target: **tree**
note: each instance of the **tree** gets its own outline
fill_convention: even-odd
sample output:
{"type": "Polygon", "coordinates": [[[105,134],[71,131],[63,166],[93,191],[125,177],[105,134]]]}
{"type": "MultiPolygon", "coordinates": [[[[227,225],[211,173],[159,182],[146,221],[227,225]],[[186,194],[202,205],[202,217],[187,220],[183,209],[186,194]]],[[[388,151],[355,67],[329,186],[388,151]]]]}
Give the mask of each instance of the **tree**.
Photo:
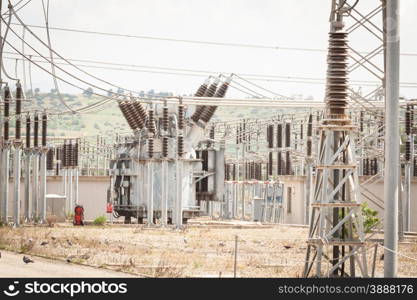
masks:
{"type": "Polygon", "coordinates": [[[87,89],[83,91],[83,95],[89,98],[91,98],[91,97],[93,94],[93,89],[90,87],[88,88],[87,89]]]}

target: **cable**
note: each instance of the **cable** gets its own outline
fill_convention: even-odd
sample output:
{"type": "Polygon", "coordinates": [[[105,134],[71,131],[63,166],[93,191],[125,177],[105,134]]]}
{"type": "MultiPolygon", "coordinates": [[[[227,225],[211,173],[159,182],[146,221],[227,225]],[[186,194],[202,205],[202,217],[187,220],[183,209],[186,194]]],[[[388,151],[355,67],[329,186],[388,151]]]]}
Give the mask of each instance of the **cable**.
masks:
{"type": "Polygon", "coordinates": [[[42,0],[42,6],[45,20],[45,24],[47,37],[49,51],[51,63],[51,69],[53,76],[52,76],[56,92],[57,92],[58,98],[63,105],[69,110],[74,113],[76,112],[68,105],[66,103],[63,98],[59,88],[57,80],[55,76],[55,68],[54,63],[53,54],[51,50],[51,42],[49,30],[49,0],[47,0],[47,7],[45,8],[44,0],[42,0]]]}
{"type": "Polygon", "coordinates": [[[245,79],[242,77],[236,74],[232,74],[234,75],[240,79],[248,83],[253,85],[254,86],[264,90],[273,94],[280,97],[287,99],[291,99],[291,98],[274,92],[268,89],[264,88],[263,87],[249,81],[250,80],[245,79]]]}
{"type": "MultiPolygon", "coordinates": [[[[5,24],[7,26],[4,35],[3,40],[0,47],[0,52],[1,66],[1,70],[4,72],[5,76],[11,80],[15,81],[19,81],[19,80],[10,76],[7,71],[4,65],[3,60],[3,51],[4,47],[7,37],[10,27],[12,16],[10,13],[9,16],[7,23],[6,23],[2,17],[1,18],[2,20],[5,24]]],[[[9,11],[12,9],[10,5],[9,7],[9,11]]]]}
{"type": "MultiPolygon", "coordinates": [[[[324,49],[301,47],[286,47],[266,45],[243,43],[218,42],[197,40],[181,39],[151,36],[143,35],[135,35],[115,33],[103,32],[69,28],[57,27],[50,27],[51,30],[80,33],[100,35],[118,37],[155,40],[174,42],[188,43],[195,44],[202,44],[216,46],[227,46],[232,47],[253,48],[261,49],[282,50],[290,51],[313,52],[328,52],[328,50],[324,49]]],[[[417,56],[417,53],[402,53],[399,55],[406,56],[417,56]]],[[[44,28],[43,26],[37,25],[25,25],[33,28],[44,28]]],[[[12,23],[12,25],[22,25],[17,23],[12,23]]],[[[358,53],[367,53],[362,51],[358,53]]]]}
{"type": "MultiPolygon", "coordinates": [[[[96,76],[89,73],[73,64],[58,53],[50,47],[41,39],[34,33],[28,27],[20,18],[16,13],[16,11],[11,8],[11,10],[16,19],[21,23],[21,25],[25,27],[33,37],[34,37],[41,43],[56,55],[63,60],[81,72],[97,80],[117,88],[121,88],[128,91],[133,93],[137,93],[138,92],[134,91],[120,87],[120,86],[113,84],[96,76]]],[[[31,48],[43,58],[45,59],[41,54],[31,47],[31,48]]],[[[26,43],[29,47],[31,46],[26,43]]],[[[89,84],[93,87],[94,85],[89,84]]],[[[13,30],[10,31],[14,32],[13,30]]],[[[18,38],[20,38],[19,35],[18,38]]]]}

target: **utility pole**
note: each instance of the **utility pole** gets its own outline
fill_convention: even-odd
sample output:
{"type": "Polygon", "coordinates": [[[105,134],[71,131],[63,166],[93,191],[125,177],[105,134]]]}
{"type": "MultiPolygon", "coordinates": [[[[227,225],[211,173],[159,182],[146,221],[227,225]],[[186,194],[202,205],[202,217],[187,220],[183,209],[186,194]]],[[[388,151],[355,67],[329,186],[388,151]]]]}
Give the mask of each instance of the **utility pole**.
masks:
{"type": "Polygon", "coordinates": [[[386,97],[385,107],[386,111],[385,116],[385,158],[384,201],[384,246],[386,247],[384,251],[384,277],[397,277],[397,271],[398,230],[398,210],[399,146],[399,68],[400,60],[399,56],[400,46],[399,23],[399,0],[386,1],[386,63],[385,91],[386,97]]]}

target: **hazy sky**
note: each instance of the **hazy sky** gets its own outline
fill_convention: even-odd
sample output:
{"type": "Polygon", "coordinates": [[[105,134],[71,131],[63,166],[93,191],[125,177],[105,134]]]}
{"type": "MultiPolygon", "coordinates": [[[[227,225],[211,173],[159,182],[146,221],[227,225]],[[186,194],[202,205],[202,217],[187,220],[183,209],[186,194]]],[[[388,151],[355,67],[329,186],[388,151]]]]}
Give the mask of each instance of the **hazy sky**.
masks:
{"type": "MultiPolygon", "coordinates": [[[[70,0],[50,0],[50,26],[128,34],[184,39],[268,45],[276,46],[326,49],[329,26],[328,20],[331,0],[212,0],[208,1],[192,0],[70,0]]],[[[140,39],[110,37],[87,34],[51,31],[53,48],[67,58],[96,60],[126,64],[205,70],[216,72],[230,72],[302,77],[325,78],[326,68],[326,52],[313,52],[216,46],[140,39]]],[[[102,78],[127,88],[139,91],[152,89],[177,93],[192,93],[202,81],[203,77],[92,69],[84,69],[102,78]]],[[[417,19],[417,0],[401,0],[401,52],[417,53],[417,19]]],[[[315,84],[255,81],[256,83],[286,95],[301,93],[319,99],[323,98],[324,84],[315,84]]],[[[18,13],[27,24],[44,25],[41,0],[33,0],[18,13]]],[[[365,51],[370,50],[377,45],[377,40],[362,28],[350,37],[352,48],[365,51]]],[[[401,82],[417,82],[417,56],[402,56],[401,82]]],[[[33,66],[33,86],[47,91],[54,86],[50,76],[43,75],[33,66]]],[[[358,8],[364,15],[380,4],[379,0],[360,0],[358,8]]],[[[354,72],[351,79],[376,81],[375,77],[367,73],[354,72]]],[[[407,97],[417,97],[417,88],[403,88],[400,93],[407,97]]],[[[26,33],[27,41],[47,55],[47,50],[26,33]]],[[[87,82],[94,82],[105,88],[110,87],[82,75],[87,82]]],[[[46,38],[44,29],[34,29],[42,38],[46,38]]],[[[75,91],[61,82],[60,86],[63,91],[75,91]]],[[[7,68],[14,74],[14,65],[8,61],[7,68]]],[[[231,91],[230,96],[242,96],[239,92],[231,91]]],[[[374,61],[380,65],[382,57],[378,56],[374,61]]],[[[66,70],[79,74],[67,66],[63,66],[66,70]]],[[[14,26],[15,30],[22,32],[21,27],[14,26]]],[[[27,54],[34,52],[26,47],[27,54]]],[[[87,86],[83,83],[78,83],[82,88],[87,86]]],[[[374,21],[380,23],[381,16],[374,21]]],[[[21,74],[21,64],[17,71],[21,74]]]]}

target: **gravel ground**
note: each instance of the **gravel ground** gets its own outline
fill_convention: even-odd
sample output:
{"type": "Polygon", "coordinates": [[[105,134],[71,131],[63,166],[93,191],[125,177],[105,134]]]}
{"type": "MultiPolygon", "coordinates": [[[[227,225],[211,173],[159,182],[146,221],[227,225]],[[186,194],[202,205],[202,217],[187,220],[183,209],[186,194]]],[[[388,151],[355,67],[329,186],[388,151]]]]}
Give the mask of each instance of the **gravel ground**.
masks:
{"type": "MultiPolygon", "coordinates": [[[[189,225],[183,230],[152,228],[135,225],[116,225],[75,227],[65,224],[57,224],[53,227],[25,227],[16,229],[0,228],[0,248],[61,260],[69,264],[80,264],[115,270],[146,277],[233,277],[235,247],[237,238],[237,277],[300,277],[305,259],[307,228],[282,225],[267,226],[253,223],[241,222],[226,223],[202,220],[189,225]]],[[[400,244],[400,253],[409,257],[399,256],[399,275],[405,277],[417,277],[417,262],[411,258],[417,258],[417,241],[414,239],[400,244]]],[[[381,277],[383,273],[383,249],[379,246],[377,257],[376,276],[381,277]]],[[[373,247],[368,250],[368,261],[372,261],[373,247]]]]}

